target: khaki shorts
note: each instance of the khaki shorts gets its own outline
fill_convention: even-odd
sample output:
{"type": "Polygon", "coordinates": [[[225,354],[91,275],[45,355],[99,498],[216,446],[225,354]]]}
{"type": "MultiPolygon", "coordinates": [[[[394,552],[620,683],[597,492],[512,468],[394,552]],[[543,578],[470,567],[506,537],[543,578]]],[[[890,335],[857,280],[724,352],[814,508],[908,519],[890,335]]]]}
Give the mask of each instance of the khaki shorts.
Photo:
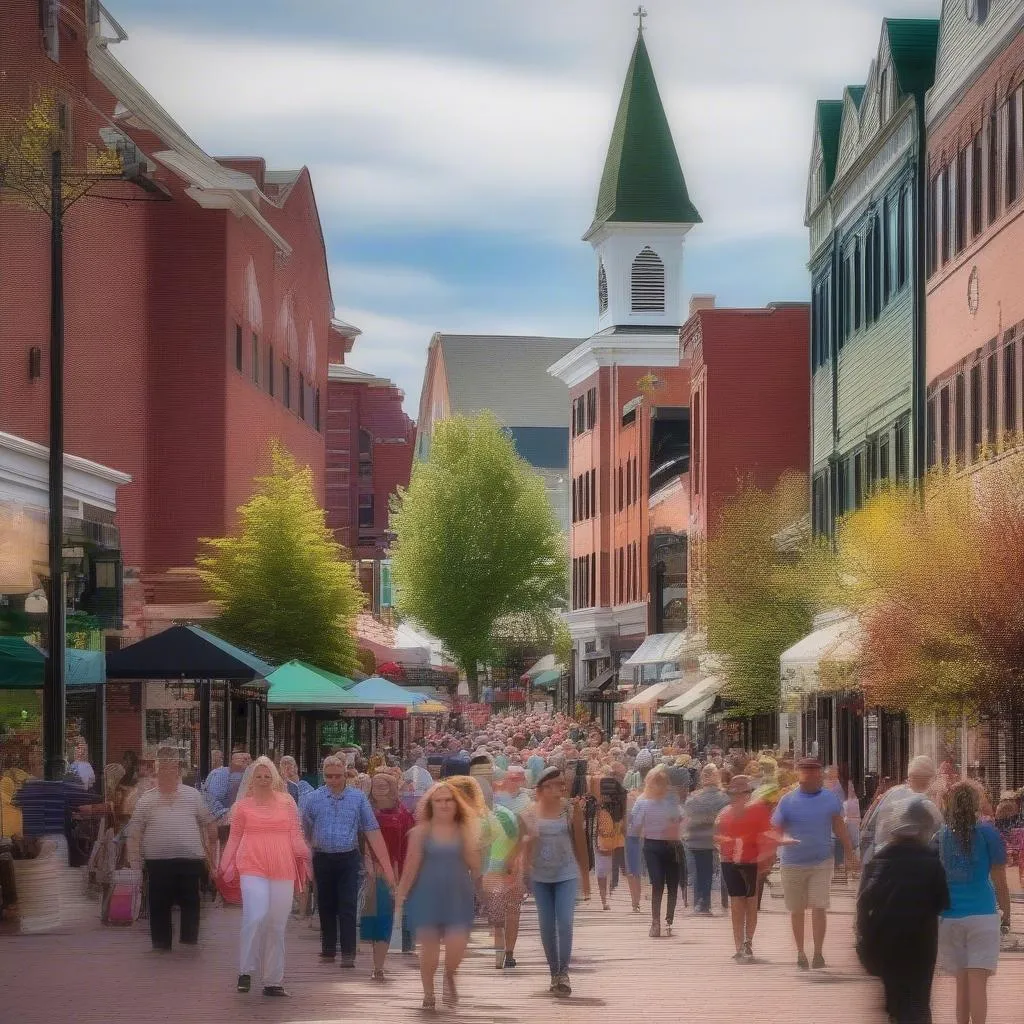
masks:
{"type": "Polygon", "coordinates": [[[781,865],[781,878],[786,909],[791,913],[802,913],[809,909],[827,910],[830,905],[830,889],[834,867],[833,858],[814,865],[781,865]]]}
{"type": "Polygon", "coordinates": [[[998,914],[968,916],[960,918],[941,918],[939,926],[938,964],[941,970],[951,975],[969,969],[981,969],[991,972],[996,972],[1000,951],[1000,919],[998,914]]]}

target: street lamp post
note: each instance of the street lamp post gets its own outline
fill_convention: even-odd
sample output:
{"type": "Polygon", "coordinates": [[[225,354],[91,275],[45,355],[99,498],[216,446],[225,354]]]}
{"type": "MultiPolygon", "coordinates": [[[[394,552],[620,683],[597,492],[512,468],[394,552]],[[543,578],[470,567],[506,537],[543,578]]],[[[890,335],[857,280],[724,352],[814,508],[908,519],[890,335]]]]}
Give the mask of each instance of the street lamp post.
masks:
{"type": "Polygon", "coordinates": [[[47,658],[45,663],[43,693],[43,737],[45,778],[52,781],[61,779],[65,772],[65,715],[66,693],[65,666],[66,629],[63,563],[64,347],[63,258],[63,174],[61,149],[57,146],[51,154],[51,300],[49,424],[48,549],[49,574],[47,658]]]}

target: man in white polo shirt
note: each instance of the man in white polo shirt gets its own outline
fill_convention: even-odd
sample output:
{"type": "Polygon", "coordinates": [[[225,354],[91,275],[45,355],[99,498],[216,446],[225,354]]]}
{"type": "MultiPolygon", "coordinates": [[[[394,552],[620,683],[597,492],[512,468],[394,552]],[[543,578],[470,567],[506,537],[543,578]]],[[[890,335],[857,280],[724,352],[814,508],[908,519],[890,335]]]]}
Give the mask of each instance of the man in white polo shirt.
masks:
{"type": "Polygon", "coordinates": [[[182,784],[180,756],[177,748],[165,747],[158,750],[156,765],[157,787],[140,797],[129,824],[130,858],[132,866],[138,870],[144,862],[147,874],[151,938],[155,950],[170,951],[172,944],[172,908],[175,903],[180,907],[180,943],[194,946],[198,941],[200,905],[200,882],[206,872],[207,850],[216,849],[217,833],[215,820],[202,795],[195,789],[182,784]]]}

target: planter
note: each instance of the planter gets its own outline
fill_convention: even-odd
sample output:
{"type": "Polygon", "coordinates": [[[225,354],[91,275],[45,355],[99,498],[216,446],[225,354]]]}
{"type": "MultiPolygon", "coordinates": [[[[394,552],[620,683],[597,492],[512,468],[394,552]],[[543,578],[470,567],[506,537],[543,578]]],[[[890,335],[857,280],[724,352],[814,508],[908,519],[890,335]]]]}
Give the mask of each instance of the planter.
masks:
{"type": "Polygon", "coordinates": [[[58,928],[61,923],[61,891],[62,881],[59,861],[54,844],[46,843],[39,858],[13,861],[14,877],[17,895],[20,930],[23,934],[45,932],[58,928]]]}

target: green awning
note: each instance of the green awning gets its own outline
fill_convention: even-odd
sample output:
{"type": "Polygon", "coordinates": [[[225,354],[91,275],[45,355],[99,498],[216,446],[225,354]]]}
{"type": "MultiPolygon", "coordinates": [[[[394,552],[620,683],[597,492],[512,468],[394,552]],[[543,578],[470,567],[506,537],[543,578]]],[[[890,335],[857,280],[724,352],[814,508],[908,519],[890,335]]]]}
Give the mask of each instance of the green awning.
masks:
{"type": "Polygon", "coordinates": [[[550,690],[556,687],[562,675],[561,669],[555,668],[540,673],[533,678],[530,683],[531,687],[537,689],[546,689],[550,690]]]}
{"type": "Polygon", "coordinates": [[[365,701],[351,695],[349,691],[355,684],[349,679],[297,660],[293,660],[280,667],[265,678],[269,685],[268,704],[270,709],[319,710],[341,710],[347,708],[372,706],[365,701]]]}
{"type": "MultiPolygon", "coordinates": [[[[46,654],[21,636],[0,636],[0,689],[34,689],[43,687],[46,654]]],[[[105,669],[105,654],[101,651],[80,650],[72,648],[65,651],[65,679],[67,687],[83,687],[103,684],[106,680],[105,669]]]]}

